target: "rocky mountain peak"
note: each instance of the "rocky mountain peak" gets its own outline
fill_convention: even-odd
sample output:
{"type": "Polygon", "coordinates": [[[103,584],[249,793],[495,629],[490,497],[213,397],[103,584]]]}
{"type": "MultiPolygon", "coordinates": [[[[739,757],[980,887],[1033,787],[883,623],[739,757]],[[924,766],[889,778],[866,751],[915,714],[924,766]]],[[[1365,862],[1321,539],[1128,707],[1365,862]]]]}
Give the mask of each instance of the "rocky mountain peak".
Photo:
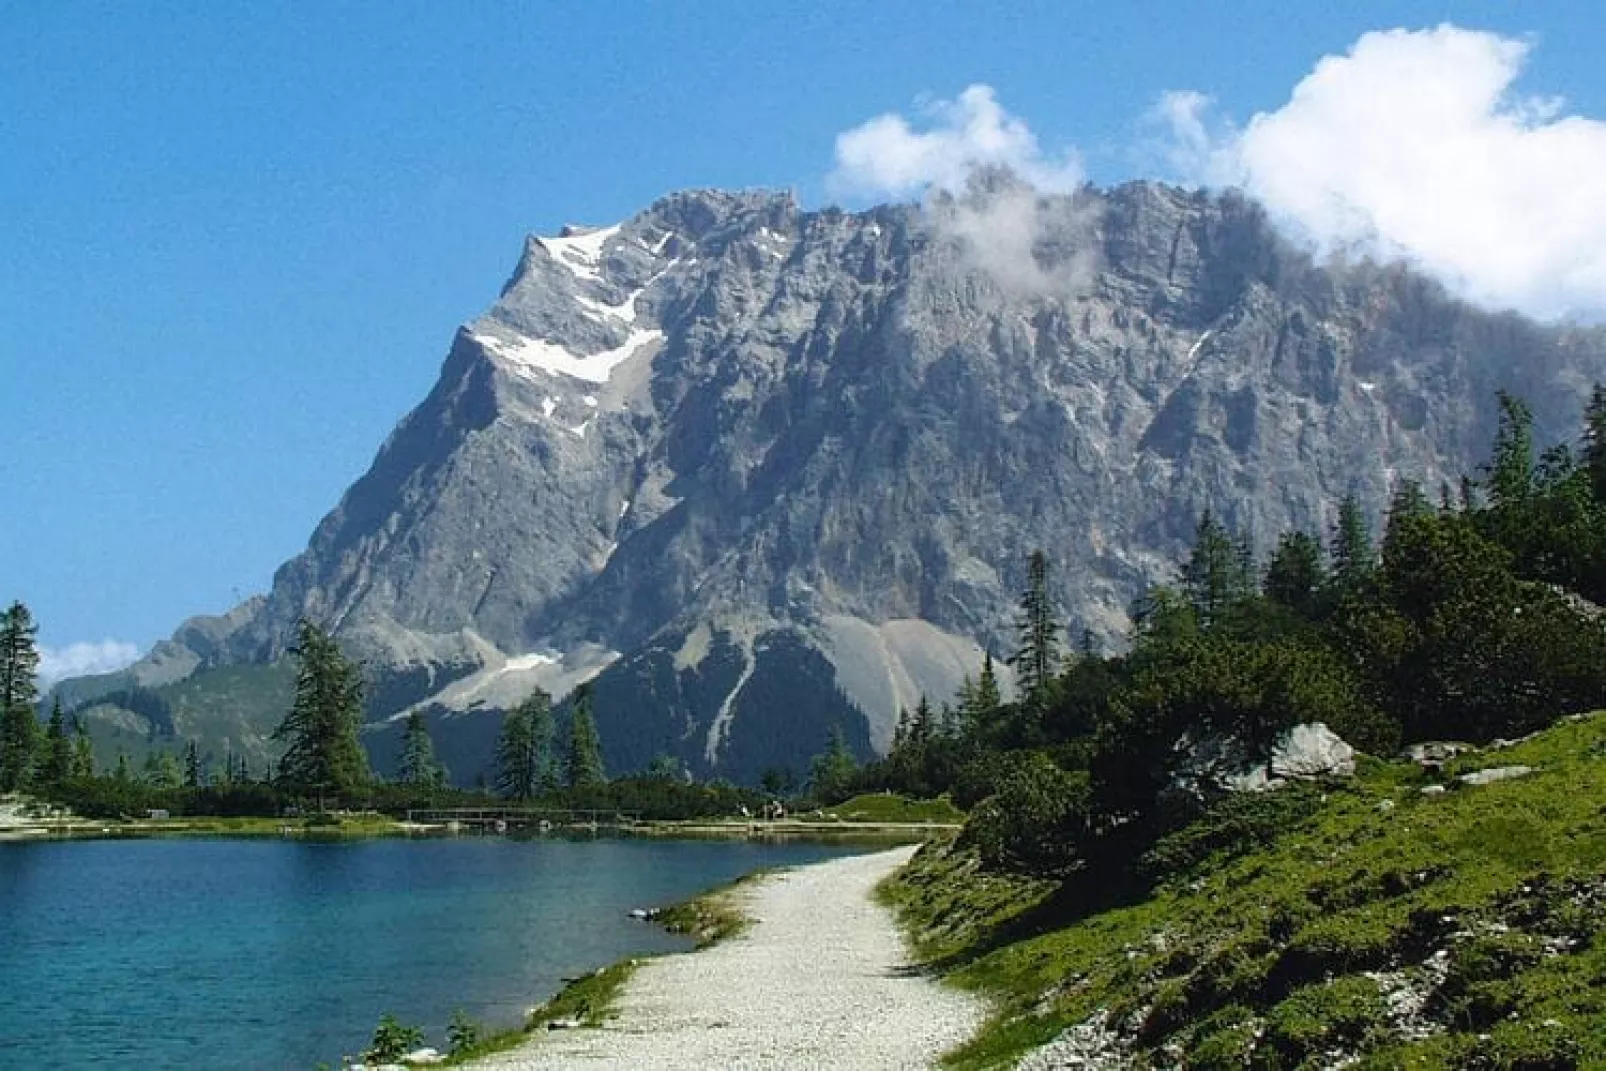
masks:
{"type": "Polygon", "coordinates": [[[899,707],[947,696],[987,649],[1007,654],[1027,552],[1043,547],[1055,564],[1054,593],[1067,627],[1119,644],[1134,595],[1165,579],[1207,506],[1263,549],[1292,526],[1325,532],[1337,500],[1353,490],[1376,512],[1405,475],[1431,486],[1473,470],[1489,437],[1497,387],[1527,396],[1549,434],[1574,426],[1582,389],[1606,370],[1600,333],[1557,330],[1468,308],[1401,266],[1320,264],[1281,238],[1252,201],[1147,183],[1047,197],[995,175],[963,195],[860,212],[805,211],[786,192],[697,190],[671,194],[621,224],[531,237],[497,301],[455,336],[438,382],[259,602],[242,611],[203,661],[260,661],[278,656],[303,613],[333,626],[349,649],[414,684],[385,690],[395,714],[421,703],[466,737],[476,711],[493,712],[538,684],[557,691],[596,675],[599,712],[616,769],[662,752],[741,777],[813,754],[831,723],[848,725],[860,747],[886,744],[899,707]]]}

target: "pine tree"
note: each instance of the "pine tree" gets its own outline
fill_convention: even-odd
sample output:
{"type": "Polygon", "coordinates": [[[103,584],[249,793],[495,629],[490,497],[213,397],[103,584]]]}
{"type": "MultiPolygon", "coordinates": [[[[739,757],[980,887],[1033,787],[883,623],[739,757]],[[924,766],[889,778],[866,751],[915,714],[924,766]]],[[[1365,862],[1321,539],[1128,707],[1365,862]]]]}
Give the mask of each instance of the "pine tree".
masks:
{"type": "Polygon", "coordinates": [[[36,712],[38,655],[35,640],[37,628],[27,607],[18,600],[0,615],[0,792],[16,791],[26,786],[31,779],[36,758],[38,723],[36,712]]]}
{"type": "Polygon", "coordinates": [[[362,718],[362,682],[357,666],[344,656],[333,637],[305,617],[299,624],[297,642],[290,652],[300,661],[293,705],[273,736],[288,743],[279,765],[278,780],[285,785],[348,794],[360,791],[370,780],[367,758],[357,735],[362,718]]]}
{"type": "Polygon", "coordinates": [[[1606,385],[1596,384],[1592,391],[1590,400],[1585,411],[1585,429],[1582,456],[1583,464],[1588,473],[1591,488],[1596,504],[1606,509],[1606,385]]]}
{"type": "Polygon", "coordinates": [[[496,755],[497,776],[496,783],[498,791],[507,798],[526,802],[552,789],[551,752],[552,720],[549,695],[538,687],[531,695],[505,715],[496,755]]]}
{"type": "Polygon", "coordinates": [[[1018,690],[1027,706],[1039,707],[1058,668],[1059,655],[1058,632],[1048,590],[1048,566],[1046,557],[1040,549],[1030,555],[1028,566],[1028,585],[1020,600],[1021,614],[1016,623],[1021,647],[1009,661],[1016,671],[1018,690]]]}
{"type": "Polygon", "coordinates": [[[1320,541],[1305,532],[1293,531],[1282,536],[1268,566],[1262,592],[1269,599],[1307,618],[1315,617],[1320,592],[1326,580],[1323,568],[1320,541]]]}
{"type": "Polygon", "coordinates": [[[73,720],[73,732],[71,777],[76,780],[88,780],[95,776],[93,748],[86,726],[75,716],[73,720]]]}
{"type": "Polygon", "coordinates": [[[73,760],[72,742],[68,737],[64,714],[58,694],[54,699],[47,730],[42,773],[43,783],[51,787],[59,788],[67,783],[72,776],[73,760]]]}
{"type": "Polygon", "coordinates": [[[1197,524],[1193,550],[1182,572],[1182,591],[1193,609],[1199,626],[1206,629],[1222,623],[1230,611],[1246,595],[1252,570],[1252,556],[1247,542],[1235,542],[1224,527],[1207,508],[1197,524]]]}
{"type": "Polygon", "coordinates": [[[830,804],[845,798],[852,789],[852,782],[858,766],[847,745],[840,725],[833,725],[829,735],[826,750],[814,758],[811,764],[811,790],[816,801],[823,804],[830,804]]]}
{"type": "Polygon", "coordinates": [[[1534,462],[1533,420],[1531,411],[1522,400],[1501,390],[1497,396],[1500,411],[1492,460],[1486,468],[1491,504],[1495,509],[1518,506],[1528,498],[1533,488],[1534,462]]]}
{"type": "Polygon", "coordinates": [[[398,776],[401,783],[426,786],[438,786],[445,781],[445,772],[435,755],[433,743],[421,713],[414,711],[408,715],[402,752],[399,764],[398,776]]]}
{"type": "Polygon", "coordinates": [[[606,781],[599,738],[591,708],[590,687],[582,684],[577,692],[571,717],[570,740],[565,763],[566,784],[572,789],[593,787],[606,781]]]}
{"type": "Polygon", "coordinates": [[[203,772],[199,752],[196,744],[193,740],[188,742],[185,750],[184,769],[184,784],[186,788],[195,789],[202,787],[204,780],[203,772]]]}
{"type": "Polygon", "coordinates": [[[1344,498],[1340,505],[1331,548],[1333,581],[1344,588],[1353,589],[1364,585],[1375,573],[1376,559],[1369,528],[1357,497],[1352,493],[1344,498]]]}

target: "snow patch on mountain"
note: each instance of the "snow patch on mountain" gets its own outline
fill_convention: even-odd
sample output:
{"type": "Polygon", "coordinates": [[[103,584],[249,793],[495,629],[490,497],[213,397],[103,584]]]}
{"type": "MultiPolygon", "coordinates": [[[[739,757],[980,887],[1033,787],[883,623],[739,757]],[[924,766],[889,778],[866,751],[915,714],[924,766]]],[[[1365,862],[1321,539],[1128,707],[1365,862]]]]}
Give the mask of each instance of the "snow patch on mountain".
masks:
{"type": "Polygon", "coordinates": [[[587,231],[573,227],[566,227],[563,234],[558,237],[537,237],[536,241],[549,253],[554,261],[567,269],[578,278],[588,281],[599,281],[601,254],[604,245],[620,231],[620,224],[609,227],[587,231]]]}
{"type": "Polygon", "coordinates": [[[559,343],[515,335],[505,338],[476,331],[470,331],[470,337],[485,350],[503,359],[515,374],[536,380],[543,376],[560,375],[596,384],[606,384],[615,369],[648,346],[661,342],[665,337],[663,331],[655,330],[633,330],[621,346],[590,355],[579,355],[559,343]]]}

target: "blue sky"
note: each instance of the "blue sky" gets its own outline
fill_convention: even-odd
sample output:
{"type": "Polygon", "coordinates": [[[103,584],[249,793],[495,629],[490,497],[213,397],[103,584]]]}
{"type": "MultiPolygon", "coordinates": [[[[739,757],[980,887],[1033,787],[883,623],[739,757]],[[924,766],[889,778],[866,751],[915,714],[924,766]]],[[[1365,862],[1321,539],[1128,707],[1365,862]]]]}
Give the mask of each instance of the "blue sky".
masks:
{"type": "MultiPolygon", "coordinates": [[[[979,84],[1031,131],[1045,159],[1075,150],[1077,173],[1103,184],[1172,169],[1209,181],[1223,158],[1301,211],[1266,161],[1277,140],[1232,139],[1249,117],[1279,110],[1321,57],[1346,53],[1366,31],[1454,24],[1529,43],[1517,89],[1563,100],[1567,115],[1606,116],[1606,84],[1597,55],[1606,21],[1594,4],[1232,4],[1091,4],[878,3],[442,4],[52,3],[0,1],[0,330],[0,598],[27,601],[50,648],[109,640],[146,647],[194,612],[217,612],[269,584],[274,567],[298,551],[399,418],[429,390],[455,327],[487,306],[513,266],[524,233],[624,217],[669,190],[696,185],[792,187],[807,204],[911,194],[872,169],[844,175],[836,138],[880,114],[899,113],[916,129],[945,122],[932,106],[979,84]],[[1166,163],[1154,150],[1155,105],[1176,89],[1211,97],[1171,98],[1170,139],[1211,126],[1208,159],[1166,163]]],[[[1459,264],[1429,233],[1420,248],[1459,264]]]]}

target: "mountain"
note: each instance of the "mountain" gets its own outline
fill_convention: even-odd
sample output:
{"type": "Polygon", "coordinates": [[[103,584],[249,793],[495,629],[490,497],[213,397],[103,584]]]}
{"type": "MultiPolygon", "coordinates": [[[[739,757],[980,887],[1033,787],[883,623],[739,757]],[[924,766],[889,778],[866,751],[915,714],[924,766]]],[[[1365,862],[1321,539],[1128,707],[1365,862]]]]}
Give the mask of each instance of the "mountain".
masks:
{"type": "MultiPolygon", "coordinates": [[[[127,676],[160,692],[229,667],[272,665],[283,656],[299,615],[325,622],[373,672],[371,743],[383,767],[400,713],[426,709],[446,761],[465,782],[485,766],[500,711],[538,684],[559,695],[590,678],[612,772],[673,753],[695,770],[749,781],[770,766],[802,770],[836,724],[861,753],[887,746],[900,707],[948,696],[988,649],[1007,655],[1028,552],[1043,547],[1054,564],[1051,589],[1071,634],[1119,644],[1131,600],[1149,583],[1168,579],[1207,506],[1263,549],[1292,526],[1325,532],[1341,496],[1354,491],[1377,516],[1397,478],[1414,477],[1431,490],[1476,469],[1492,435],[1498,388],[1526,397],[1545,441],[1572,434],[1587,385],[1606,376],[1606,337],[1598,330],[1548,327],[1471,308],[1403,265],[1318,263],[1282,238],[1252,201],[1146,183],[1046,197],[991,174],[962,196],[859,212],[803,211],[787,193],[676,192],[619,225],[532,238],[491,309],[456,333],[434,390],[404,421],[266,594],[224,617],[190,621],[127,676]]],[[[243,727],[216,746],[268,754],[243,727]]]]}

